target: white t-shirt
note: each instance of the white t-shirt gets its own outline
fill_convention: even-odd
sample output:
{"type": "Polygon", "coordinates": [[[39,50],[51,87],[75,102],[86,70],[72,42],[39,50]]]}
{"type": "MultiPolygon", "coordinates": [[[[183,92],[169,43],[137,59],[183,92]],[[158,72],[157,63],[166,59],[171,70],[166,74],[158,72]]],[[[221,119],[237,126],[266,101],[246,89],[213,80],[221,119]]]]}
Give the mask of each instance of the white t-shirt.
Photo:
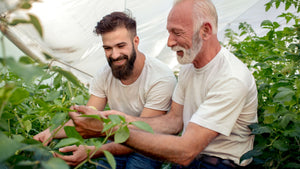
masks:
{"type": "MultiPolygon", "coordinates": [[[[255,80],[251,73],[246,66],[246,65],[226,49],[222,48],[218,54],[206,65],[203,68],[197,69],[191,64],[185,65],[181,68],[179,75],[178,83],[175,89],[173,97],[173,101],[184,106],[183,114],[184,124],[184,130],[189,122],[195,123],[201,126],[218,132],[220,134],[200,153],[227,159],[231,159],[237,164],[239,164],[241,156],[248,151],[253,149],[254,136],[250,136],[251,132],[247,125],[257,122],[257,92],[255,80]]],[[[246,165],[252,161],[250,160],[246,160],[241,163],[241,165],[246,165]]]]}
{"type": "Polygon", "coordinates": [[[126,85],[122,84],[120,80],[114,77],[108,64],[107,64],[98,72],[96,77],[92,81],[90,89],[90,93],[98,97],[103,98],[107,98],[110,109],[117,110],[133,116],[140,116],[141,113],[144,107],[147,108],[164,111],[168,111],[170,107],[172,94],[176,84],[176,79],[172,71],[168,67],[167,65],[156,59],[150,57],[146,57],[144,66],[142,72],[136,81],[130,85],[126,85]]]}

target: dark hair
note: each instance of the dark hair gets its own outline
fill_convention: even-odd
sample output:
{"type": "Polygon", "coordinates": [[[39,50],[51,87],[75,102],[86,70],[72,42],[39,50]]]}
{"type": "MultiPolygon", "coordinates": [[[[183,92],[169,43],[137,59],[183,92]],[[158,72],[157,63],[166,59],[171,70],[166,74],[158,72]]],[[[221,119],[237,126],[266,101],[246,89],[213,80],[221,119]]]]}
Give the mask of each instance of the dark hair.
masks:
{"type": "Polygon", "coordinates": [[[113,31],[117,28],[124,27],[130,32],[133,37],[136,36],[136,21],[127,14],[123,12],[114,12],[105,16],[98,22],[96,27],[95,28],[94,32],[98,35],[100,34],[100,35],[113,31]]]}

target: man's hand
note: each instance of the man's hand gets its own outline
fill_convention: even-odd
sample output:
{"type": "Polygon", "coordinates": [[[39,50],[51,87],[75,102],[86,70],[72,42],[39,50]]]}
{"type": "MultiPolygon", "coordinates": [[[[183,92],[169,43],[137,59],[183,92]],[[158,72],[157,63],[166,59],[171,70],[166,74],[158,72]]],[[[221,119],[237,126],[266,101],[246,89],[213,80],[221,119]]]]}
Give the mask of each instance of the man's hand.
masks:
{"type": "Polygon", "coordinates": [[[38,134],[33,137],[33,139],[34,139],[43,143],[44,143],[44,146],[46,146],[50,143],[48,142],[51,142],[53,138],[49,138],[51,137],[51,134],[50,129],[47,129],[38,134]],[[47,142],[44,141],[48,140],[47,141],[47,142]]]}
{"type": "Polygon", "coordinates": [[[79,145],[78,147],[75,145],[71,146],[64,147],[59,149],[60,152],[65,153],[69,152],[73,152],[73,155],[62,155],[58,153],[54,153],[54,156],[62,159],[69,165],[73,166],[77,166],[78,165],[88,158],[88,152],[90,156],[95,150],[95,147],[93,146],[87,146],[79,145]]]}
{"type": "Polygon", "coordinates": [[[101,132],[103,128],[103,126],[102,122],[97,119],[93,118],[85,117],[79,117],[83,114],[90,115],[98,115],[101,117],[100,111],[98,111],[94,109],[87,106],[79,106],[75,105],[77,106],[73,106],[70,108],[79,112],[69,112],[69,115],[73,121],[74,124],[76,129],[83,138],[90,138],[103,136],[103,134],[101,132]]]}

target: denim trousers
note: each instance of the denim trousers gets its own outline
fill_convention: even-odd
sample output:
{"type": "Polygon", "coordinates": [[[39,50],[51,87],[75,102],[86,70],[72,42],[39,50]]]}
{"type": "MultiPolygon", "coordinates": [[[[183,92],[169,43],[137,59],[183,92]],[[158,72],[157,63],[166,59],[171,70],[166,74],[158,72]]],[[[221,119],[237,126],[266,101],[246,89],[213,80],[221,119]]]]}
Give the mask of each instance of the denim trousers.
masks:
{"type": "Polygon", "coordinates": [[[196,160],[196,159],[193,161],[187,166],[182,166],[177,164],[173,164],[172,169],[233,169],[232,167],[225,165],[221,163],[215,166],[204,162],[200,160],[196,160]]]}
{"type": "MultiPolygon", "coordinates": [[[[131,154],[119,156],[115,156],[116,163],[117,165],[116,169],[160,169],[162,164],[162,162],[144,156],[138,153],[131,153],[131,154]]],[[[106,162],[106,158],[101,158],[101,160],[99,160],[99,164],[100,164],[107,167],[105,168],[111,168],[109,164],[106,162]]],[[[97,169],[102,169],[105,167],[97,166],[97,169]]]]}

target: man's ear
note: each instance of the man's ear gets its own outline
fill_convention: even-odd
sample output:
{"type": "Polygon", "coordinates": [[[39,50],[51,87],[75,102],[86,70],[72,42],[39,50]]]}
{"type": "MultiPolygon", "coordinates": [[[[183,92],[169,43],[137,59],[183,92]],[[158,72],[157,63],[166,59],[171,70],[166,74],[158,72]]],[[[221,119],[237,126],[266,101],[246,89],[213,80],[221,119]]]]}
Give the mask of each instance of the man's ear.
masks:
{"type": "Polygon", "coordinates": [[[137,36],[135,36],[133,40],[133,42],[136,48],[138,47],[139,43],[139,37],[137,36]]]}
{"type": "Polygon", "coordinates": [[[208,40],[211,36],[213,32],[212,31],[212,26],[209,22],[205,22],[201,27],[200,31],[200,35],[203,40],[208,40]]]}

